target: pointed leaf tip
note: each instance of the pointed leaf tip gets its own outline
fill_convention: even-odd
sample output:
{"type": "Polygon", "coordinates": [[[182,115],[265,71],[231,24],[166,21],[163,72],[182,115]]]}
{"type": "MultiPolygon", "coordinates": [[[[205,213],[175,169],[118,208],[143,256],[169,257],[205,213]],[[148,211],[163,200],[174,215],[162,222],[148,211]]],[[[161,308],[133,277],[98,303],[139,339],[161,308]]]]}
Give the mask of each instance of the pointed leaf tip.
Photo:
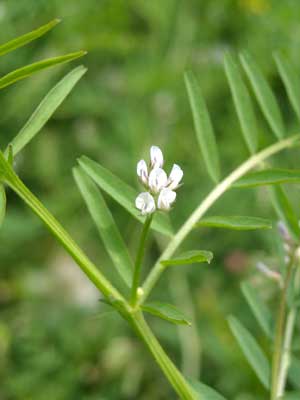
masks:
{"type": "Polygon", "coordinates": [[[163,303],[157,302],[150,302],[152,303],[147,303],[141,306],[141,307],[143,311],[170,322],[175,324],[186,325],[191,325],[191,322],[187,319],[183,313],[174,306],[170,304],[163,303]]]}

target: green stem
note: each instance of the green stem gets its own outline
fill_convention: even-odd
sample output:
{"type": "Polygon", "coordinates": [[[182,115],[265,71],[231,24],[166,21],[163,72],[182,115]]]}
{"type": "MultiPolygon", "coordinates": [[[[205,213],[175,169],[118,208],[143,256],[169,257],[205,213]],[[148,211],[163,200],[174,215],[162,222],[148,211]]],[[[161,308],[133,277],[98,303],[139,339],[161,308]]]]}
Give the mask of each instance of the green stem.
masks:
{"type": "Polygon", "coordinates": [[[12,169],[10,171],[7,165],[8,172],[5,177],[6,182],[23,200],[32,210],[45,224],[66,250],[89,278],[102,293],[105,297],[110,298],[112,297],[116,300],[120,300],[124,302],[125,300],[119,292],[102,274],[99,270],[89,259],[86,255],[75,242],[48,210],[44,206],[32,193],[17,176],[12,169]]]}
{"type": "Polygon", "coordinates": [[[151,330],[144,318],[142,312],[138,312],[133,314],[132,323],[133,326],[144,342],[148,348],[158,364],[173,387],[177,394],[184,400],[200,400],[199,395],[197,396],[192,389],[183,376],[170,359],[167,355],[154,335],[151,330]]]}
{"type": "MultiPolygon", "coordinates": [[[[282,360],[279,372],[278,383],[278,395],[279,397],[283,395],[285,390],[286,383],[288,371],[290,364],[291,347],[295,326],[297,314],[297,306],[292,306],[289,312],[288,311],[286,326],[284,334],[283,345],[283,349],[282,360]]],[[[294,296],[298,295],[300,291],[300,268],[299,264],[298,264],[294,280],[294,296]]]]}
{"type": "Polygon", "coordinates": [[[294,254],[287,267],[287,271],[283,287],[281,291],[281,294],[278,308],[276,325],[275,332],[274,348],[273,353],[272,365],[271,388],[271,400],[278,400],[279,374],[282,360],[283,348],[283,337],[285,324],[286,314],[286,303],[287,293],[291,279],[294,261],[294,254]]]}
{"type": "Polygon", "coordinates": [[[132,285],[131,300],[132,305],[135,305],[138,297],[138,293],[137,292],[139,285],[142,265],[145,249],[146,240],[150,229],[151,221],[152,223],[153,214],[151,214],[147,216],[143,226],[136,258],[134,272],[132,285]]]}
{"type": "Polygon", "coordinates": [[[272,145],[255,155],[251,157],[230,174],[220,183],[215,187],[193,212],[170,242],[150,272],[143,285],[143,295],[140,297],[139,302],[141,304],[146,300],[165,268],[161,263],[161,260],[170,258],[198,221],[220,197],[227,190],[239,179],[245,174],[271,156],[285,149],[294,145],[296,141],[299,141],[299,135],[295,135],[272,145]]]}

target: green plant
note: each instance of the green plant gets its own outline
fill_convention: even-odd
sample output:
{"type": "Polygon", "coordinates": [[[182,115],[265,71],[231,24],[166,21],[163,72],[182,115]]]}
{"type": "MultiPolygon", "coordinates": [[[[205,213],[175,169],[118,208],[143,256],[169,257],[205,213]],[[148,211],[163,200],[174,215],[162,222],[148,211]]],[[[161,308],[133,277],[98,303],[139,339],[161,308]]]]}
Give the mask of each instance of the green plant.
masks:
{"type": "MultiPolygon", "coordinates": [[[[271,375],[269,362],[250,333],[233,317],[229,317],[229,325],[255,372],[274,400],[284,395],[289,364],[289,356],[299,300],[299,278],[298,255],[299,225],[288,199],[280,184],[285,183],[296,183],[300,181],[300,171],[272,168],[266,164],[269,158],[283,150],[299,144],[300,134],[292,136],[286,135],[282,117],[272,91],[255,63],[249,55],[242,54],[241,62],[262,112],[277,141],[271,145],[257,152],[259,135],[251,98],[237,64],[229,54],[225,58],[225,69],[243,135],[252,156],[221,180],[221,170],[217,146],[212,124],[196,76],[190,72],[186,73],[185,79],[194,119],[198,142],[209,174],[216,186],[196,208],[174,235],[167,213],[158,213],[156,209],[167,212],[175,199],[174,191],[180,181],[178,169],[174,179],[168,180],[162,171],[152,185],[144,164],[138,167],[138,176],[152,193],[138,198],[136,205],[140,212],[134,207],[135,190],[96,162],[86,157],[79,158],[79,166],[74,169],[74,176],[77,183],[106,248],[120,276],[127,287],[122,291],[109,281],[70,236],[54,217],[32,193],[14,171],[13,162],[16,155],[40,130],[86,71],[84,67],[78,67],[66,75],[47,95],[20,132],[0,155],[0,219],[5,217],[5,185],[11,188],[32,210],[39,217],[103,295],[103,300],[116,310],[132,327],[144,342],[177,393],[183,399],[220,399],[224,398],[212,389],[199,382],[189,382],[180,372],[169,358],[154,335],[143,315],[148,313],[176,324],[189,324],[188,319],[172,305],[155,302],[145,302],[162,274],[170,267],[211,261],[212,253],[205,250],[193,250],[179,255],[175,255],[183,241],[192,230],[205,226],[240,230],[269,229],[272,223],[264,219],[251,216],[212,216],[204,218],[205,214],[224,193],[234,187],[246,187],[272,185],[271,194],[275,209],[286,225],[289,236],[289,259],[281,292],[274,342],[272,369],[271,375]],[[136,260],[133,264],[121,235],[98,187],[113,198],[136,219],[143,224],[136,260]],[[169,243],[143,283],[139,282],[147,236],[151,228],[169,238],[169,243]],[[292,302],[287,302],[289,290],[292,292],[292,302]],[[255,167],[259,170],[251,173],[255,167]]],[[[83,56],[83,51],[29,65],[8,74],[0,79],[0,89],[41,70],[83,56]]],[[[290,65],[277,54],[276,61],[292,105],[299,117],[299,98],[295,88],[296,75],[290,65]]],[[[272,343],[269,321],[271,317],[249,286],[243,285],[243,292],[255,316],[272,343]]],[[[35,31],[12,41],[0,47],[1,56],[37,38],[56,25],[57,20],[35,31]]],[[[162,168],[161,155],[151,155],[152,171],[162,168]]]]}

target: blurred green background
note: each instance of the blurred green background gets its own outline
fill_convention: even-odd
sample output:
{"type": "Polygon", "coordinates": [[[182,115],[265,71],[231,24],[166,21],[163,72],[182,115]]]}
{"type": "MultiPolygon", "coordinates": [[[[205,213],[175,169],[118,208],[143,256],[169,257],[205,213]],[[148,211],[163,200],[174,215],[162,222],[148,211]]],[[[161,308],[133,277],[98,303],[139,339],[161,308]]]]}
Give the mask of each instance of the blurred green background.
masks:
{"type": "MultiPolygon", "coordinates": [[[[85,154],[98,161],[138,189],[135,172],[136,161],[147,154],[150,144],[161,145],[169,168],[175,160],[185,171],[184,183],[171,216],[175,228],[180,225],[211,187],[194,134],[193,123],[183,80],[184,69],[191,68],[198,74],[212,117],[221,155],[224,175],[247,157],[222,65],[223,51],[249,50],[263,69],[277,94],[288,129],[293,133],[297,127],[272,58],[272,51],[282,50],[299,69],[300,5],[299,0],[188,0],[9,0],[0,2],[0,36],[2,42],[29,31],[56,17],[62,18],[62,23],[41,39],[1,59],[0,71],[2,75],[19,66],[47,57],[86,48],[88,54],[81,62],[88,67],[88,72],[37,138],[17,157],[16,169],[24,181],[45,203],[107,274],[113,278],[112,267],[73,180],[71,170],[78,156],[85,154]]],[[[176,398],[147,351],[119,317],[99,301],[98,293],[45,229],[16,196],[9,192],[7,217],[0,233],[0,400],[109,400],[120,399],[159,400],[176,398]]],[[[154,329],[169,353],[186,375],[195,377],[213,386],[230,399],[239,400],[265,399],[266,395],[231,336],[226,321],[227,314],[236,313],[264,347],[265,341],[240,293],[239,282],[248,277],[266,300],[272,299],[276,288],[255,271],[255,260],[268,258],[272,262],[275,232],[243,233],[204,229],[192,234],[182,247],[208,249],[215,253],[215,260],[209,267],[202,265],[167,272],[151,297],[163,299],[176,304],[195,320],[193,328],[177,328],[159,320],[151,320],[154,329]]],[[[66,65],[39,74],[0,92],[0,145],[2,149],[23,125],[45,94],[72,66],[66,65]]],[[[235,190],[224,196],[214,207],[214,213],[255,215],[275,219],[266,190],[242,191],[235,190]]],[[[129,246],[131,253],[135,252],[141,226],[108,197],[108,203],[129,246]]],[[[158,235],[151,241],[146,265],[156,259],[166,239],[158,235]]],[[[296,167],[299,159],[295,151],[277,158],[277,165],[296,167]]],[[[260,148],[273,140],[261,114],[257,111],[261,129],[260,148]]],[[[290,196],[296,206],[299,195],[299,188],[294,188],[290,196]]]]}

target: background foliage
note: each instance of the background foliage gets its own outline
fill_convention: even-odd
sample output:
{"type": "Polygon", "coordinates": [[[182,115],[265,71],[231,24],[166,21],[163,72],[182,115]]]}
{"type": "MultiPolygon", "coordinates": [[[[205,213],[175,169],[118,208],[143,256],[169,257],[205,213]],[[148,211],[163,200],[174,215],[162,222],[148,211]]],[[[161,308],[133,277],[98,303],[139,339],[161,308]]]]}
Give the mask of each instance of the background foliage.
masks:
{"type": "MultiPolygon", "coordinates": [[[[88,53],[84,60],[88,72],[44,129],[42,134],[17,158],[17,170],[28,185],[41,198],[111,277],[113,271],[73,180],[71,169],[77,158],[83,153],[96,160],[136,187],[135,164],[153,143],[164,149],[169,166],[175,160],[184,168],[185,177],[172,218],[176,228],[211,187],[198,148],[183,78],[184,69],[191,68],[197,73],[212,116],[225,173],[247,157],[247,151],[242,139],[222,65],[223,51],[248,49],[263,69],[279,99],[285,122],[291,132],[298,130],[271,55],[274,50],[283,50],[299,70],[299,2],[292,0],[281,2],[275,0],[161,1],[118,0],[0,1],[0,21],[1,43],[30,30],[56,17],[64,19],[58,27],[40,40],[1,59],[0,75],[18,66],[60,53],[86,49],[88,53]]],[[[4,225],[0,232],[0,309],[0,399],[48,399],[170,399],[172,395],[169,387],[149,356],[119,317],[99,302],[97,293],[36,219],[13,194],[9,193],[9,209],[4,225]]],[[[257,328],[239,289],[239,282],[248,276],[264,299],[272,298],[275,287],[256,273],[254,266],[258,259],[271,259],[276,232],[240,233],[205,229],[190,238],[194,246],[213,250],[216,257],[210,266],[201,265],[165,274],[152,298],[171,298],[195,320],[194,328],[175,328],[162,321],[153,321],[155,329],[170,353],[187,375],[199,377],[231,399],[244,400],[264,398],[264,390],[246,363],[229,330],[225,317],[230,313],[236,314],[264,345],[264,338],[257,328]],[[193,301],[187,301],[187,293],[193,301]]],[[[1,91],[0,138],[1,149],[14,136],[46,93],[71,66],[62,66],[40,74],[1,91]]],[[[275,219],[264,189],[242,192],[235,188],[215,206],[214,214],[250,214],[275,219]]],[[[141,226],[107,197],[108,203],[133,254],[141,226]]],[[[154,261],[164,243],[162,236],[153,237],[148,258],[154,261]]],[[[266,132],[260,139],[260,148],[273,140],[260,113],[256,110],[260,125],[266,132]]],[[[289,152],[288,165],[297,168],[297,152],[289,152]]],[[[299,192],[296,186],[290,193],[291,200],[297,205],[299,192]]],[[[280,155],[277,165],[286,165],[287,156],[280,155]]]]}

